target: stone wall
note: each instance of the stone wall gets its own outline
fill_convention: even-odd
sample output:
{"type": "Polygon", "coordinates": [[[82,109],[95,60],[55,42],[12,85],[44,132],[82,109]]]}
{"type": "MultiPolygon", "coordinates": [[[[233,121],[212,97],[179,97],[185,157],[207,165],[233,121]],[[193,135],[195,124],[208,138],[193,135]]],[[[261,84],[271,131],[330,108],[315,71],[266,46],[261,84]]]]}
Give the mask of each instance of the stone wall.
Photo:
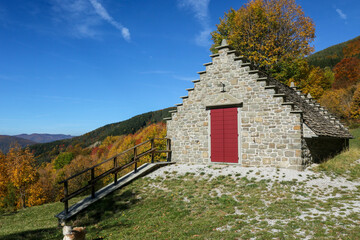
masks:
{"type": "Polygon", "coordinates": [[[194,88],[188,89],[188,96],[182,97],[184,103],[178,104],[177,111],[172,114],[172,120],[167,120],[167,127],[168,137],[172,139],[172,160],[181,163],[210,163],[210,111],[206,107],[233,105],[239,106],[239,164],[245,166],[269,166],[302,169],[302,146],[301,139],[302,135],[301,116],[299,112],[292,112],[291,104],[283,104],[284,100],[281,94],[277,94],[271,86],[266,86],[266,82],[254,71],[250,70],[249,65],[240,57],[236,57],[234,51],[230,51],[228,47],[224,46],[219,48],[219,53],[212,55],[212,63],[204,64],[207,70],[200,73],[200,80],[194,81],[194,88]],[[225,85],[223,93],[222,83],[225,85]]]}

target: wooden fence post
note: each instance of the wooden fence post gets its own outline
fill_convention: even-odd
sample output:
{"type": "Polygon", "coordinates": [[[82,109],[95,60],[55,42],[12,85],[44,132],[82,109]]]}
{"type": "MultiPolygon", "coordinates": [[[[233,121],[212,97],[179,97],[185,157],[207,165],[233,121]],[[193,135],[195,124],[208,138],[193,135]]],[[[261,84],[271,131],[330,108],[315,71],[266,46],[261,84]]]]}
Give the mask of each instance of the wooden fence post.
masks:
{"type": "Polygon", "coordinates": [[[65,214],[68,214],[68,199],[67,201],[68,193],[68,181],[65,181],[64,184],[64,196],[65,200],[64,202],[65,214]]]}
{"type": "Polygon", "coordinates": [[[91,189],[91,197],[94,198],[95,196],[95,184],[94,180],[95,176],[95,168],[91,168],[91,186],[92,184],[91,189]]]}
{"type": "MultiPolygon", "coordinates": [[[[154,139],[151,139],[151,149],[154,149],[155,148],[155,144],[154,139]]],[[[154,150],[151,154],[151,163],[154,163],[154,156],[155,152],[154,150]]]]}
{"type": "MultiPolygon", "coordinates": [[[[114,169],[117,168],[117,157],[114,157],[114,161],[113,159],[114,163],[113,169],[114,167],[114,169]]],[[[117,172],[115,172],[114,175],[114,184],[117,184],[117,172]]]]}
{"type": "MultiPolygon", "coordinates": [[[[171,149],[171,139],[167,139],[167,141],[166,150],[170,151],[171,149]]],[[[173,152],[167,152],[167,162],[171,162],[171,153],[173,152]]]]}
{"type": "Polygon", "coordinates": [[[135,167],[134,171],[136,174],[137,170],[137,149],[135,146],[134,151],[134,155],[135,167]]]}

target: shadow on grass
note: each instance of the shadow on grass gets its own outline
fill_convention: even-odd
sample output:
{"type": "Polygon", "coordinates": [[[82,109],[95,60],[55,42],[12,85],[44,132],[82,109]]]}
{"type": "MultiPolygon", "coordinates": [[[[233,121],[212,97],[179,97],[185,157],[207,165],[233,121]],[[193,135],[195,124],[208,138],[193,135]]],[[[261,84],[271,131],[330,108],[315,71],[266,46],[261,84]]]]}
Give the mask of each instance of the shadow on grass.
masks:
{"type": "MultiPolygon", "coordinates": [[[[102,221],[110,219],[115,216],[119,216],[125,210],[130,208],[140,200],[136,198],[136,193],[131,190],[125,190],[127,191],[116,193],[116,192],[102,199],[95,203],[73,218],[67,221],[67,225],[76,226],[86,226],[89,232],[89,237],[86,239],[104,239],[102,238],[96,238],[94,230],[96,231],[92,226],[102,221]],[[93,235],[93,238],[90,236],[93,235]]],[[[33,230],[26,231],[0,236],[0,240],[42,240],[63,239],[62,231],[61,227],[55,227],[51,228],[41,228],[33,230]]],[[[113,222],[106,224],[106,228],[113,228],[121,226],[130,226],[133,224],[131,222],[123,221],[121,223],[113,222]]],[[[53,221],[57,221],[55,217],[53,221]]],[[[9,214],[15,214],[14,212],[9,214]]],[[[35,221],[37,219],[32,219],[35,221]]]]}
{"type": "Polygon", "coordinates": [[[72,218],[68,221],[70,225],[77,226],[88,226],[96,224],[103,220],[110,218],[128,209],[133,205],[140,201],[139,199],[136,199],[136,193],[131,190],[127,190],[119,194],[115,193],[108,196],[95,203],[77,215],[72,218]]]}
{"type": "Polygon", "coordinates": [[[48,240],[57,239],[62,239],[63,237],[62,232],[60,228],[46,228],[44,229],[40,229],[36,230],[26,231],[18,233],[11,234],[4,236],[0,236],[0,240],[37,240],[44,239],[48,240]]]}
{"type": "Polygon", "coordinates": [[[18,213],[18,211],[12,211],[8,212],[0,212],[0,216],[12,216],[18,213]]]}

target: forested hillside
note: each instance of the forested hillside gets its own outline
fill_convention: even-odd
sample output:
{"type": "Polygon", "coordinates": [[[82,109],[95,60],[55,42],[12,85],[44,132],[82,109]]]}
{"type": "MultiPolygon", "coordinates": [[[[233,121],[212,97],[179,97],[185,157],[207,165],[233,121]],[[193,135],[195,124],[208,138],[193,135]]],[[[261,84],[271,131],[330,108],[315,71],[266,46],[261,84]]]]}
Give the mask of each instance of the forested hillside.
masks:
{"type": "MultiPolygon", "coordinates": [[[[314,54],[309,57],[309,64],[315,65],[318,69],[324,67],[325,71],[327,71],[327,81],[325,81],[329,87],[323,88],[324,92],[318,98],[321,104],[329,109],[334,114],[345,121],[350,125],[358,126],[360,122],[360,36],[358,37],[343,43],[333,46],[314,54]]],[[[314,77],[318,77],[316,73],[314,77]]]]}
{"type": "MultiPolygon", "coordinates": [[[[344,50],[347,49],[348,51],[352,51],[355,45],[359,46],[360,44],[360,36],[357,37],[351,40],[338,44],[332,46],[320,51],[313,54],[308,57],[308,62],[309,60],[310,65],[317,66],[324,68],[324,67],[328,67],[332,68],[341,61],[344,57],[344,50]]],[[[356,57],[360,59],[360,52],[357,52],[356,57]]]]}
{"type": "Polygon", "coordinates": [[[59,153],[64,151],[68,148],[85,148],[91,145],[103,140],[108,136],[117,136],[130,134],[134,133],[148,124],[160,122],[166,117],[169,116],[169,111],[175,109],[172,107],[168,108],[135,116],[127,120],[115,123],[109,124],[92,131],[80,136],[69,139],[61,140],[49,143],[32,145],[30,149],[34,154],[38,162],[50,162],[52,158],[58,155],[59,153]]]}

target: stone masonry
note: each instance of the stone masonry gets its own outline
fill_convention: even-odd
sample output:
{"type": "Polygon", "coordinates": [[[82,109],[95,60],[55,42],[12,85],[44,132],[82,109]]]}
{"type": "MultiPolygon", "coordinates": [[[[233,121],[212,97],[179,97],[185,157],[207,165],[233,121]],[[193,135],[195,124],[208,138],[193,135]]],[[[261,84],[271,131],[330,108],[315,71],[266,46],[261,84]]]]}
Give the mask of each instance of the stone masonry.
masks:
{"type": "Polygon", "coordinates": [[[244,166],[267,166],[298,169],[302,169],[311,159],[308,146],[303,140],[304,134],[310,138],[318,135],[304,123],[303,112],[294,108],[294,102],[287,102],[285,94],[279,93],[277,87],[269,84],[267,78],[262,76],[258,70],[253,70],[250,63],[246,62],[244,58],[238,55],[224,41],[218,49],[218,53],[211,55],[212,62],[204,64],[206,71],[199,72],[200,79],[194,81],[194,88],[187,89],[188,96],[181,97],[183,101],[172,114],[171,118],[167,119],[167,135],[172,141],[172,158],[179,163],[201,163],[206,164],[211,163],[210,125],[210,108],[215,107],[219,108],[233,106],[238,107],[238,135],[239,154],[238,164],[244,166]]]}

